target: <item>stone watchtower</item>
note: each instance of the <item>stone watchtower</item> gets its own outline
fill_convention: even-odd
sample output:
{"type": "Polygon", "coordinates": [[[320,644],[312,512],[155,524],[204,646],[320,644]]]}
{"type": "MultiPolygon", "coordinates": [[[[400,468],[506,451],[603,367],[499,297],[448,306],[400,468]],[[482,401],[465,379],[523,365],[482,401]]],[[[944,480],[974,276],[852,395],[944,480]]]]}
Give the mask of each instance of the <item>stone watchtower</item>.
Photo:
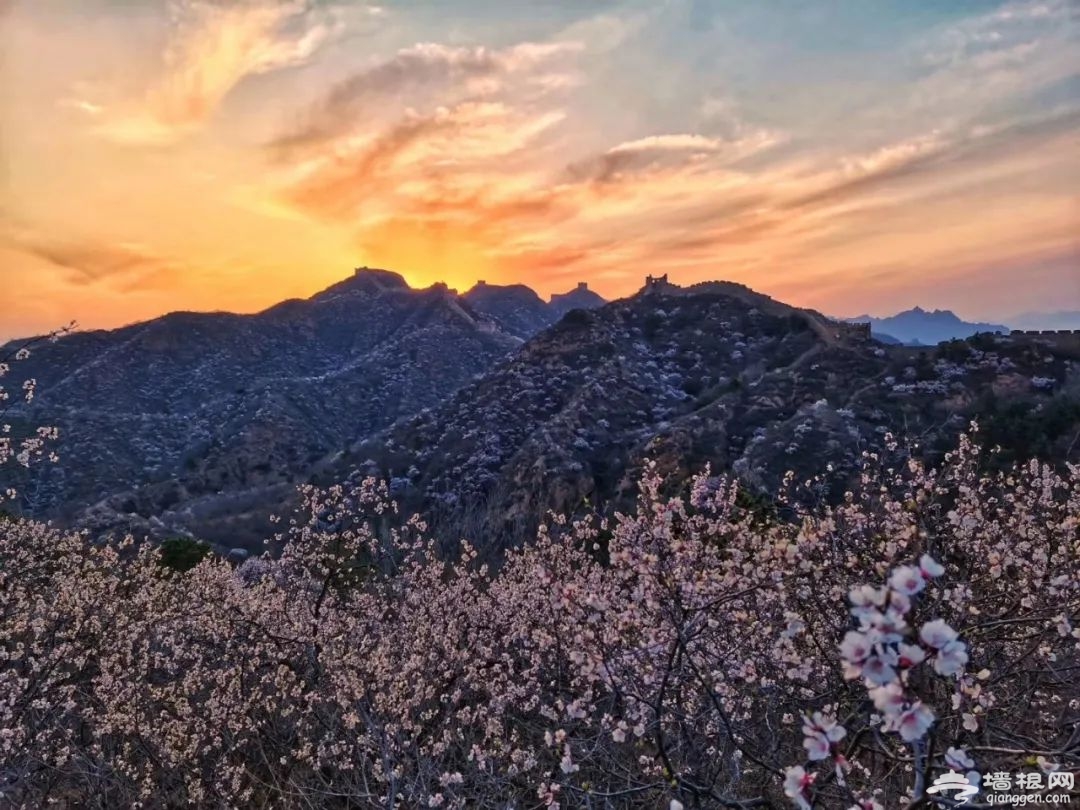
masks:
{"type": "Polygon", "coordinates": [[[645,294],[671,294],[676,288],[668,281],[668,274],[658,276],[646,275],[644,290],[645,294]]]}

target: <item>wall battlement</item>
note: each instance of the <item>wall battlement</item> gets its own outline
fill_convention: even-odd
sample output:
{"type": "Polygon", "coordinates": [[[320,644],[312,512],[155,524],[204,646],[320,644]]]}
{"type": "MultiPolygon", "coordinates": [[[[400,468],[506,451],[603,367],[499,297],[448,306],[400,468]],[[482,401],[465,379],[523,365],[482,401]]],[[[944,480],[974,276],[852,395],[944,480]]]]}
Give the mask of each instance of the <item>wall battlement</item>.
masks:
{"type": "Polygon", "coordinates": [[[1057,350],[1080,355],[1080,330],[1014,330],[1009,333],[1009,337],[1018,340],[1037,343],[1051,347],[1057,350]]]}
{"type": "Polygon", "coordinates": [[[656,296],[689,296],[703,294],[721,294],[737,298],[755,309],[775,317],[795,316],[802,318],[827,344],[864,344],[871,340],[871,323],[852,323],[833,320],[814,311],[792,307],[777,301],[742,284],[726,281],[701,282],[688,287],[681,287],[668,281],[668,274],[658,276],[647,275],[642,294],[656,296]]]}
{"type": "Polygon", "coordinates": [[[830,326],[834,329],[837,339],[858,342],[866,342],[870,341],[872,337],[870,322],[859,322],[831,321],[830,326]]]}
{"type": "Polygon", "coordinates": [[[1026,337],[1053,337],[1057,336],[1064,337],[1080,336],[1080,330],[1012,330],[1009,334],[1013,336],[1026,337]]]}

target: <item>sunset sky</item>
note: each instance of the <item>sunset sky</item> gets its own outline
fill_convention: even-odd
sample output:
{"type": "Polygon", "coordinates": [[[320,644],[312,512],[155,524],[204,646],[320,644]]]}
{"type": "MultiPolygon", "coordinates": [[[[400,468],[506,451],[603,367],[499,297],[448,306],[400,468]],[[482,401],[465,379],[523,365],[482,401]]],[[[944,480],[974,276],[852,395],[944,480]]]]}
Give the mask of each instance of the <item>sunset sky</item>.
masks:
{"type": "Polygon", "coordinates": [[[253,311],[288,297],[310,295],[364,264],[396,269],[415,285],[522,281],[548,295],[584,279],[608,298],[632,293],[647,273],[668,273],[679,284],[722,277],[833,315],[888,314],[911,306],[948,307],[969,318],[998,318],[1030,310],[1080,309],[1080,6],[1071,0],[995,3],[988,0],[756,0],[385,0],[376,4],[338,0],[0,0],[0,337],[32,332],[76,319],[85,327],[114,326],[180,309],[253,311]]]}

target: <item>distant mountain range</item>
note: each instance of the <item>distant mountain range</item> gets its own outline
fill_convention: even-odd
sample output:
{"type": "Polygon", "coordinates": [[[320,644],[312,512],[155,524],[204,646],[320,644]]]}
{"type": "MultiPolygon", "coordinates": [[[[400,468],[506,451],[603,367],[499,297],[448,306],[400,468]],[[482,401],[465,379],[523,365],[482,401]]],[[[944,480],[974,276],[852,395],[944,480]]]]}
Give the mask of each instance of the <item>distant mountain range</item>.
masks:
{"type": "Polygon", "coordinates": [[[481,280],[461,297],[475,309],[491,318],[506,332],[522,339],[526,339],[557,322],[563,315],[574,309],[589,309],[603,306],[607,301],[588,288],[587,283],[582,282],[574,289],[566,293],[553,295],[550,302],[545,302],[530,288],[524,285],[492,285],[481,280]]]}
{"type": "Polygon", "coordinates": [[[1055,459],[1079,455],[1078,358],[1040,341],[992,336],[918,352],[890,348],[814,311],[795,308],[736,284],[719,282],[684,288],[651,278],[637,295],[608,304],[583,286],[545,302],[527,287],[480,284],[460,296],[442,284],[415,291],[395,272],[365,269],[309,299],[288,301],[255,315],[177,313],[115,331],[77,333],[40,348],[18,371],[39,381],[35,404],[16,413],[15,427],[52,423],[61,427],[60,464],[32,468],[17,483],[26,513],[101,532],[127,531],[161,537],[190,534],[226,547],[255,548],[274,531],[269,516],[289,512],[298,482],[334,483],[358,475],[383,475],[406,507],[423,513],[448,545],[468,536],[489,552],[526,540],[547,509],[573,511],[587,503],[605,510],[628,507],[644,464],[652,458],[675,488],[708,463],[715,472],[732,471],[760,492],[775,492],[788,469],[806,477],[832,465],[825,487],[841,493],[863,450],[883,447],[885,434],[919,437],[920,453],[946,448],[975,415],[988,441],[1055,459]]]}
{"type": "Polygon", "coordinates": [[[949,340],[962,339],[981,333],[1007,333],[1011,330],[1069,330],[1080,329],[1080,311],[1030,312],[1008,318],[1006,324],[964,321],[950,310],[925,310],[918,307],[886,317],[877,317],[866,315],[844,319],[849,322],[870,323],[873,336],[881,342],[888,344],[902,344],[912,346],[930,346],[949,340]]]}
{"type": "Polygon", "coordinates": [[[917,307],[888,317],[879,318],[868,315],[845,319],[850,322],[870,323],[873,336],[885,343],[898,343],[908,345],[934,345],[948,340],[963,339],[979,333],[1009,333],[1009,327],[999,324],[972,322],[966,322],[949,310],[937,310],[929,311],[917,307]]]}

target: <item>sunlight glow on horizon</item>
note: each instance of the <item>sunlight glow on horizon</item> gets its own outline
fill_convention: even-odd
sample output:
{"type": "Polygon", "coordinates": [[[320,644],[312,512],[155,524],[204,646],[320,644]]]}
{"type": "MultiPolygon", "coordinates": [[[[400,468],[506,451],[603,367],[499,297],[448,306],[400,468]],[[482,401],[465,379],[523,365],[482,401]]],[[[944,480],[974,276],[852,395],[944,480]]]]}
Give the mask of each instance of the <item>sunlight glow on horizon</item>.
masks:
{"type": "Polygon", "coordinates": [[[73,319],[88,328],[116,326],[180,309],[254,312],[286,298],[311,295],[365,265],[392,269],[420,288],[441,280],[462,291],[477,281],[528,284],[545,297],[582,281],[610,299],[636,292],[646,274],[669,273],[677,284],[729,278],[791,303],[838,315],[887,314],[918,304],[984,320],[1038,310],[1080,308],[1080,85],[1078,16],[1069,0],[962,1],[934,10],[886,0],[872,13],[853,1],[796,10],[773,3],[722,7],[702,0],[557,2],[538,7],[464,0],[438,5],[342,0],[156,0],[135,6],[116,0],[18,0],[0,11],[0,278],[20,303],[0,319],[0,336],[39,332],[73,319]]]}

